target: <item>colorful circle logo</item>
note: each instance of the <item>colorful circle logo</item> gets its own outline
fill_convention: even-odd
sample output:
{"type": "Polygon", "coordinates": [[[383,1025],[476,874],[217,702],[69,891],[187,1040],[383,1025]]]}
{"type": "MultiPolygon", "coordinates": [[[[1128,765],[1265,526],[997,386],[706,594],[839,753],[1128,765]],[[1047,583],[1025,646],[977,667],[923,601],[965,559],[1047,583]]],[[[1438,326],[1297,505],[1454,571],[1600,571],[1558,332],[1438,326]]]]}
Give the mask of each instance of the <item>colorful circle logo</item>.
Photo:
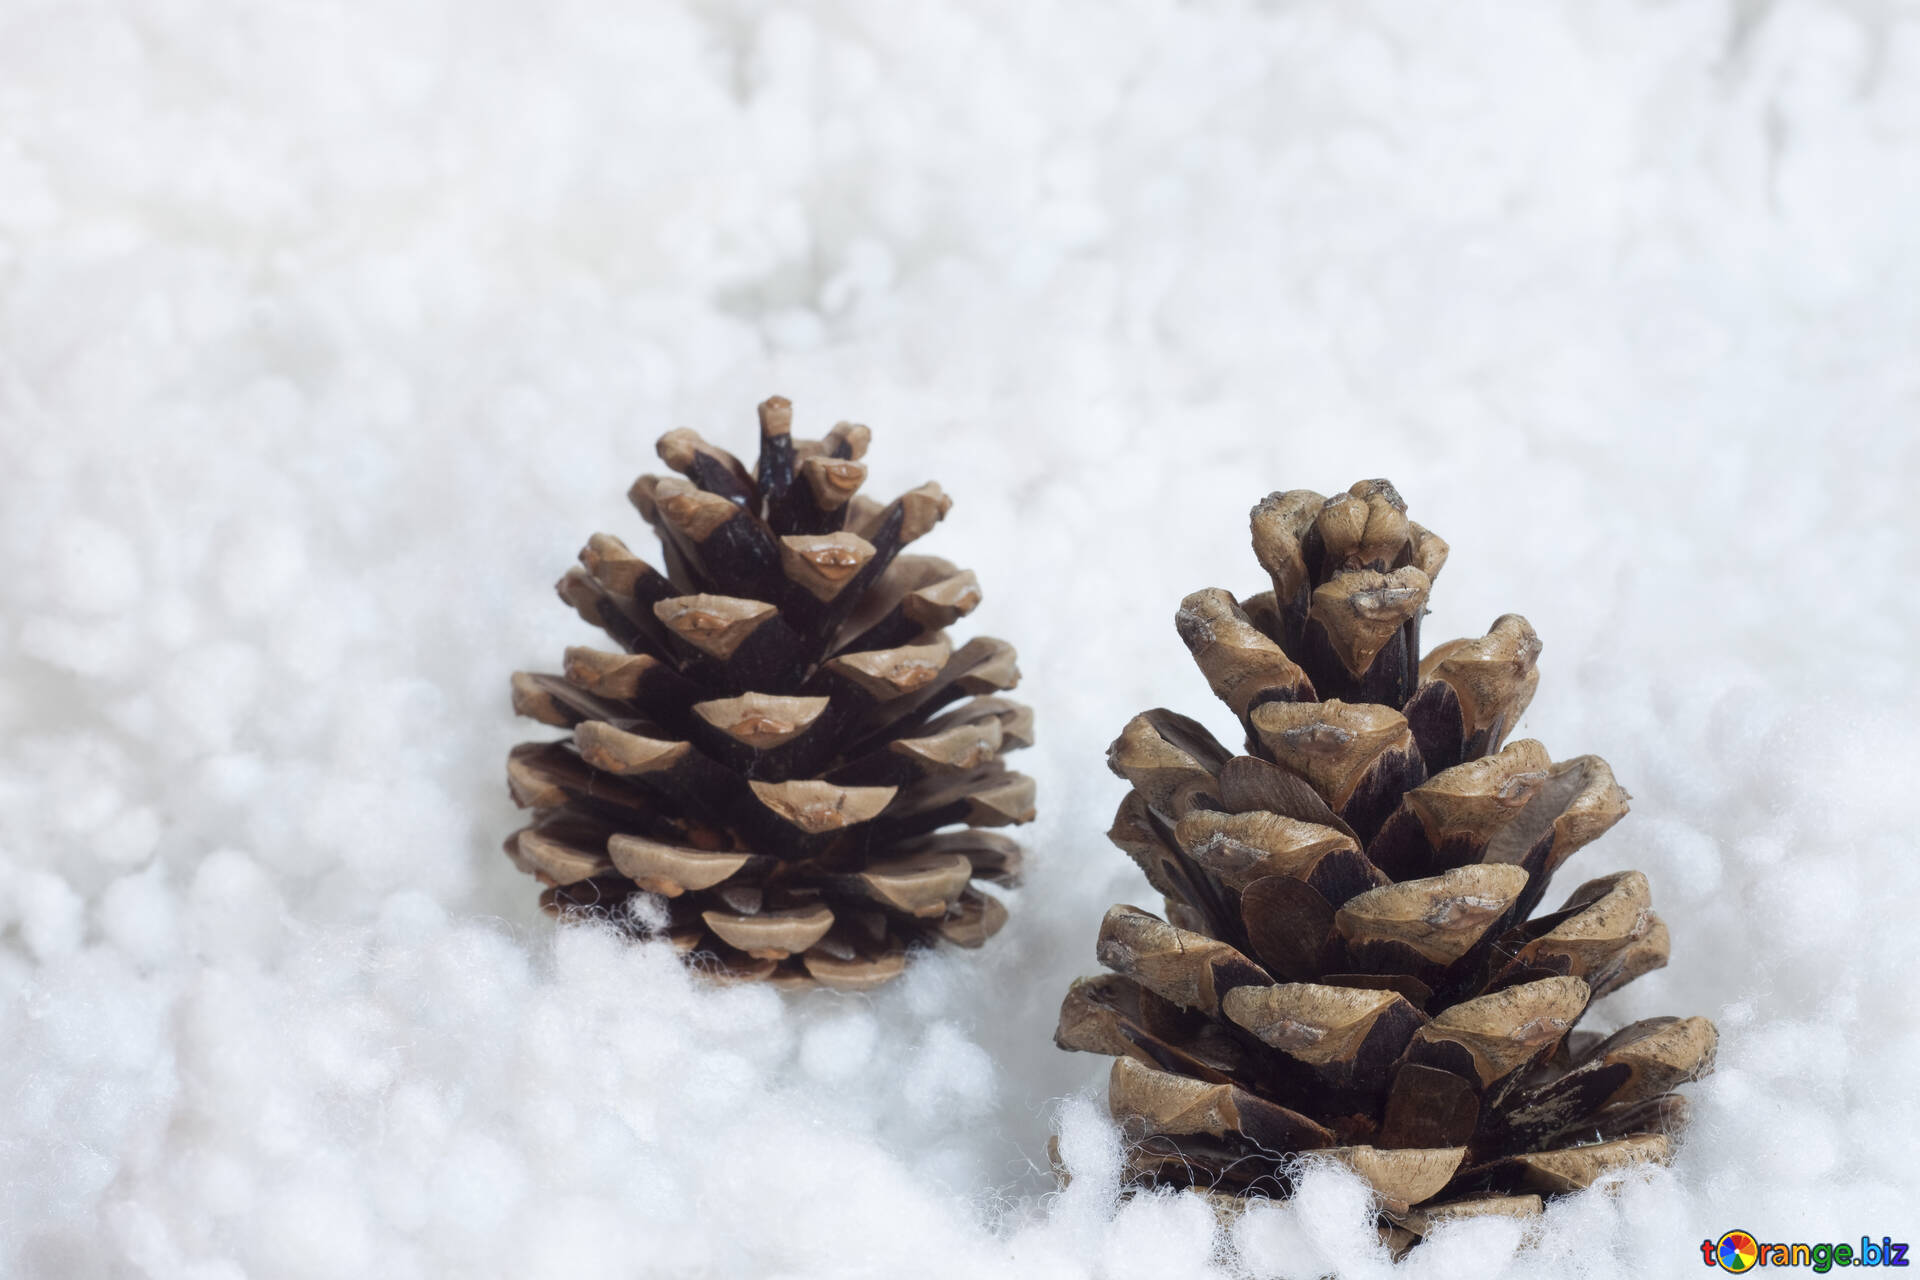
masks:
{"type": "Polygon", "coordinates": [[[1717,1241],[1716,1260],[1722,1269],[1735,1273],[1746,1272],[1758,1263],[1758,1247],[1753,1237],[1744,1231],[1734,1230],[1726,1233],[1717,1241]]]}

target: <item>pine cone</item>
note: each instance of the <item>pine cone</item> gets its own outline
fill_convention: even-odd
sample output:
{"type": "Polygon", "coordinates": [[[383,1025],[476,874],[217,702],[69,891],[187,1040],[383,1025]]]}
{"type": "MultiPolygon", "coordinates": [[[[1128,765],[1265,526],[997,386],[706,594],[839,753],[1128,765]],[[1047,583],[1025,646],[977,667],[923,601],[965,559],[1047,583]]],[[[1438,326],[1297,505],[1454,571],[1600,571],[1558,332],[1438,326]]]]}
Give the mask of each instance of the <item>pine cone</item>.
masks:
{"type": "Polygon", "coordinates": [[[955,649],[944,630],[980,601],[975,575],[934,557],[900,554],[945,516],[951,501],[931,482],[883,507],[859,495],[868,428],[842,423],[817,442],[792,437],[790,403],[777,397],[760,406],[761,451],[754,471],[684,428],[661,437],[658,454],[680,477],[641,476],[628,495],[662,541],[662,573],[608,534],[595,534],[557,587],[561,598],[614,639],[619,651],[568,648],[564,675],[515,674],[514,710],[571,735],[515,747],[509,759],[510,792],[535,818],[505,843],[512,861],[547,885],[542,904],[554,914],[593,913],[642,932],[662,929],[683,952],[707,958],[723,977],[865,989],[900,973],[911,945],[936,939],[977,947],[1005,921],[1004,905],[972,882],[1014,883],[1022,853],[1006,836],[979,829],[1031,820],[1033,783],[1004,766],[1002,754],[1031,743],[1031,711],[995,695],[1018,682],[1014,650],[1002,640],[978,637],[955,649]]]}
{"type": "Polygon", "coordinates": [[[1110,749],[1110,767],[1132,784],[1109,835],[1166,898],[1167,920],[1121,905],[1104,917],[1096,954],[1113,973],[1076,981],[1061,1009],[1059,1046],[1114,1055],[1109,1107],[1128,1133],[1133,1180],[1235,1193],[1285,1193],[1290,1158],[1316,1152],[1350,1165],[1371,1184],[1397,1230],[1421,1233],[1435,1216],[1537,1211],[1540,1195],[1573,1190],[1630,1161],[1665,1158],[1686,1106],[1672,1088],[1709,1070],[1717,1035],[1706,1019],[1649,1018],[1606,1037],[1573,1029],[1593,1000],[1667,961],[1668,937],[1638,871],[1583,883],[1557,912],[1530,918],[1556,868],[1625,815],[1628,797],[1597,756],[1553,763],[1538,741],[1502,742],[1533,696],[1540,642],[1524,618],[1501,616],[1486,636],[1443,643],[1419,661],[1418,626],[1447,544],[1412,521],[1390,483],[1376,479],[1328,500],[1304,490],[1273,494],[1252,511],[1253,548],[1275,587],[1241,604],[1223,589],[1201,590],[1182,601],[1176,627],[1211,686],[1244,726],[1248,753],[1236,756],[1197,722],[1161,708],[1135,717],[1110,749]]]}

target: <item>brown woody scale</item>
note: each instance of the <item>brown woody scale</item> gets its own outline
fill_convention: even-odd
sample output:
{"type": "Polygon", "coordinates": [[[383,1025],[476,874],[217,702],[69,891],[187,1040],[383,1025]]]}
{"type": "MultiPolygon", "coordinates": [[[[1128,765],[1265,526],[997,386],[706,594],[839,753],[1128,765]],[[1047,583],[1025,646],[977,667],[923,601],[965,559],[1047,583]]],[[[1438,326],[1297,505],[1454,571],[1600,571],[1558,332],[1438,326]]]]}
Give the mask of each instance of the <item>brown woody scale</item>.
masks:
{"type": "Polygon", "coordinates": [[[1532,917],[1556,868],[1625,815],[1628,798],[1596,756],[1553,762],[1538,741],[1502,742],[1533,696],[1540,642],[1524,618],[1504,615],[1483,638],[1449,641],[1419,660],[1419,623],[1447,544],[1411,520],[1391,484],[1376,479],[1329,499],[1303,490],[1272,494],[1252,511],[1253,546],[1274,587],[1244,602],[1217,588],[1184,599],[1176,626],[1210,684],[1246,729],[1246,754],[1233,753],[1197,722],[1163,709],[1136,716],[1110,750],[1110,766],[1132,784],[1109,835],[1166,898],[1166,918],[1116,905],[1101,924],[1097,956],[1112,973],[1077,981],[1064,1002],[1056,1040],[1062,1047],[1114,1055],[1109,1106],[1128,1131],[1134,1180],[1232,1194],[1284,1192],[1289,1159],[1316,1152],[1348,1164],[1371,1183],[1403,1243],[1443,1216],[1537,1211],[1541,1195],[1573,1190],[1628,1162],[1664,1159],[1686,1107],[1672,1088],[1709,1070],[1717,1034],[1706,1019],[1649,1018],[1606,1036],[1574,1030],[1592,1001],[1667,961],[1668,937],[1638,871],[1583,883],[1556,912],[1532,917]]]}
{"type": "Polygon", "coordinates": [[[595,534],[557,587],[561,598],[613,639],[617,649],[568,648],[562,675],[516,673],[512,685],[514,710],[571,735],[515,747],[508,760],[511,795],[535,816],[505,847],[516,864],[548,885],[542,903],[554,914],[588,912],[638,927],[646,913],[621,909],[637,891],[664,897],[668,935],[683,952],[710,957],[721,976],[864,989],[899,974],[912,943],[937,940],[977,947],[1004,923],[1005,907],[973,882],[1014,883],[1022,854],[1014,841],[985,829],[1033,817],[1033,783],[1004,765],[1004,753],[1031,744],[1031,711],[996,695],[1018,682],[1013,647],[986,637],[954,647],[944,631],[981,599],[974,575],[936,557],[901,554],[945,516],[951,501],[929,483],[883,506],[860,495],[869,430],[843,423],[816,442],[792,437],[790,403],[777,397],[760,406],[761,450],[753,470],[684,428],[660,438],[658,454],[679,476],[641,476],[628,496],[660,537],[662,568],[651,567],[610,534],[595,534]]]}

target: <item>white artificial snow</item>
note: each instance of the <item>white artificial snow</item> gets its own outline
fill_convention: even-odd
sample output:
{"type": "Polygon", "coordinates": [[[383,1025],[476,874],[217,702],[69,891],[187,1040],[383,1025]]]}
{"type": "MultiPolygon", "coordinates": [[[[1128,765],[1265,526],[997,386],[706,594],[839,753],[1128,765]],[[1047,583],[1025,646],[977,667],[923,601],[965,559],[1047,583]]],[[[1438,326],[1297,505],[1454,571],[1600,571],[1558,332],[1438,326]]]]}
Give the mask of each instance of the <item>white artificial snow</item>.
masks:
{"type": "Polygon", "coordinates": [[[1542,688],[1521,732],[1611,761],[1636,811],[1560,880],[1642,867],[1675,937],[1673,963],[1603,1005],[1599,1026],[1664,1012],[1714,1015],[1723,1051],[1677,1163],[1553,1205],[1539,1222],[1449,1225],[1396,1269],[1415,1277],[1699,1275],[1699,1241],[1735,1227],[1780,1240],[1915,1239],[1920,855],[1914,831],[1920,362],[1920,8],[1861,0],[1479,4],[872,3],[0,0],[0,1257],[17,1277],[1206,1276],[1385,1276],[1364,1189],[1338,1169],[1309,1169],[1297,1198],[1223,1225],[1191,1198],[1117,1200],[1120,1150],[1099,1098],[1105,1061],[1052,1048],[1053,1015],[1110,902],[1154,902],[1103,832],[1120,793],[1101,752],[1133,711],[1166,703],[1227,727],[1170,626],[1179,597],[1202,586],[1258,590],[1245,513],[1268,490],[1388,475],[1453,547],[1427,635],[1480,634],[1501,611],[1524,611],[1545,638],[1542,688]],[[673,425],[750,453],[755,402],[778,391],[812,432],[848,417],[874,426],[873,487],[884,496],[937,476],[957,503],[926,548],[976,568],[988,595],[969,627],[1014,640],[1039,717],[1031,872],[1005,932],[980,954],[937,954],[871,996],[710,989],[658,948],[550,926],[504,857],[508,674],[591,638],[549,587],[596,528],[650,545],[622,494],[673,425]],[[1046,1164],[1053,1132],[1074,1180],[1057,1190],[1046,1164]]]}

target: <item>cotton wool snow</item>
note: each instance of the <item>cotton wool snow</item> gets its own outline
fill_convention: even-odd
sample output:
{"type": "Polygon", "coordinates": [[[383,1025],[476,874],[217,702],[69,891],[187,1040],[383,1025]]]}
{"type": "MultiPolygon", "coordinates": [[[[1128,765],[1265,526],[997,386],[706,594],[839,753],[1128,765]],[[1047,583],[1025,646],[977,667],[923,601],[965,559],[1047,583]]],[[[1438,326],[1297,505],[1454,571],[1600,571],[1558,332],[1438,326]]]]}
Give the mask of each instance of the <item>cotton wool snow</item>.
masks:
{"type": "Polygon", "coordinates": [[[1701,1241],[1737,1227],[1765,1240],[1914,1239],[1917,1025],[1906,992],[1920,863],[1902,786],[1915,770],[1919,437],[1920,13],[1848,0],[1505,5],[864,3],[493,6],[0,0],[0,1091],[0,1276],[173,1278],[550,1276],[1623,1277],[1701,1275],[1701,1241]],[[1100,1062],[1052,1048],[1054,1017],[1106,907],[1150,892],[1104,834],[1122,791],[1102,752],[1136,710],[1209,702],[1169,623],[1181,596],[1208,585],[1252,591],[1246,510],[1267,491],[1390,474],[1453,543],[1455,564],[1428,635],[1476,634],[1507,610],[1532,620],[1549,678],[1517,732],[1610,761],[1634,812],[1565,874],[1644,869],[1680,947],[1604,1016],[1698,1009],[1725,1035],[1674,1165],[1557,1202],[1527,1225],[1460,1224],[1394,1262],[1352,1176],[1327,1168],[1228,1224],[1176,1197],[1123,1195],[1100,1062]],[[506,859],[507,676],[586,638],[547,592],[590,526],[641,539],[621,497],[665,429],[724,430],[768,394],[875,426],[874,491],[938,480],[956,500],[942,531],[985,583],[992,630],[1015,641],[1039,715],[1028,873],[1004,932],[979,953],[929,956],[871,996],[713,989],[659,945],[548,923],[506,859]]]}

